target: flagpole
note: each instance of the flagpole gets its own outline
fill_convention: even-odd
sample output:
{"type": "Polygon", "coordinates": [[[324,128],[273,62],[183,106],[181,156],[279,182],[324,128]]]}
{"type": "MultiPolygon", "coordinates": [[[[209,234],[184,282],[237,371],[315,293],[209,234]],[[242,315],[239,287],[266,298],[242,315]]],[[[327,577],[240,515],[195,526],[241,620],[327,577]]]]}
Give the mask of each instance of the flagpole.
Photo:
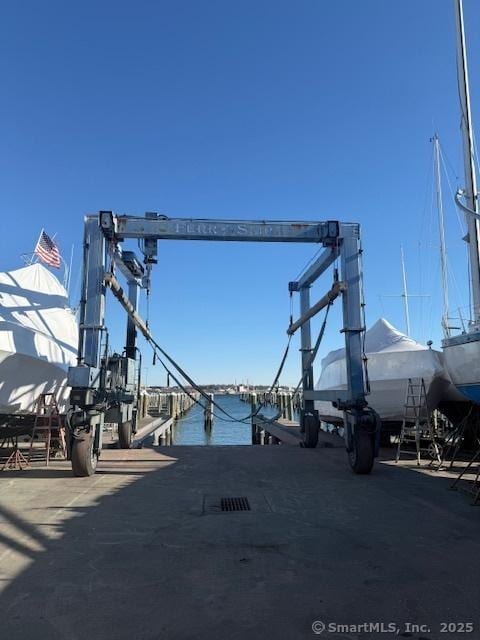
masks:
{"type": "Polygon", "coordinates": [[[71,249],[70,261],[68,275],[68,283],[67,290],[69,302],[69,304],[71,304],[70,297],[70,291],[71,277],[73,261],[74,248],[74,244],[72,244],[71,249]]]}
{"type": "Polygon", "coordinates": [[[37,241],[35,245],[33,254],[32,255],[28,264],[28,266],[30,266],[34,263],[34,259],[36,261],[38,260],[36,252],[36,250],[41,238],[44,231],[44,228],[42,228],[38,237],[37,241]]]}
{"type": "Polygon", "coordinates": [[[60,262],[63,263],[64,269],[63,282],[63,286],[67,293],[68,295],[68,291],[67,286],[68,288],[69,268],[67,262],[65,261],[61,255],[60,256],[60,262]]]}
{"type": "Polygon", "coordinates": [[[55,239],[58,232],[55,232],[51,238],[50,237],[51,240],[55,245],[58,251],[59,255],[60,262],[63,263],[64,267],[64,271],[63,284],[64,287],[67,291],[67,284],[69,276],[69,269],[67,264],[63,257],[60,253],[58,245],[54,242],[55,239]]]}

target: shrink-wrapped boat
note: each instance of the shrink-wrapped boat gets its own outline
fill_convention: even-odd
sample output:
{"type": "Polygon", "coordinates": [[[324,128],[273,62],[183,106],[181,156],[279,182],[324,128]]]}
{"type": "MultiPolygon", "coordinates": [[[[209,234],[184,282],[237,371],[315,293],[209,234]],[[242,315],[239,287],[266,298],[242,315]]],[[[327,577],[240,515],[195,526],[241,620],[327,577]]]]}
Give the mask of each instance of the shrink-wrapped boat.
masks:
{"type": "MultiPolygon", "coordinates": [[[[367,369],[371,392],[367,399],[370,406],[377,411],[383,422],[400,423],[403,419],[406,392],[409,378],[417,381],[424,379],[428,406],[432,411],[442,402],[454,402],[462,399],[453,386],[443,365],[442,353],[417,342],[395,328],[386,320],[381,317],[365,334],[365,351],[367,358],[367,369]]],[[[346,389],[346,370],[345,349],[339,349],[329,353],[322,361],[322,370],[316,388],[320,390],[346,389]]],[[[314,403],[323,422],[335,424],[342,424],[342,414],[329,402],[322,401],[314,403]]]]}
{"type": "Polygon", "coordinates": [[[38,263],[15,270],[0,273],[0,415],[28,414],[35,412],[35,403],[41,393],[56,392],[60,410],[66,410],[69,390],[66,385],[68,366],[75,364],[78,340],[78,327],[74,312],[69,306],[67,293],[64,287],[48,269],[38,263]]]}

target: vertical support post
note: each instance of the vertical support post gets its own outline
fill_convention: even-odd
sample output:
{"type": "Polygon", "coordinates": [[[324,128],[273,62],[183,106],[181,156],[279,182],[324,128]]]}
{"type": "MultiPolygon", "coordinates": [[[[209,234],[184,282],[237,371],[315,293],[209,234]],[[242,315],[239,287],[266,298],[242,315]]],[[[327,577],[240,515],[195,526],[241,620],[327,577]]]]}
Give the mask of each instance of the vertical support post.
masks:
{"type": "Polygon", "coordinates": [[[260,426],[258,433],[258,444],[260,445],[264,445],[265,443],[265,430],[261,427],[260,426]]]}
{"type": "Polygon", "coordinates": [[[252,416],[251,421],[251,441],[252,445],[253,445],[257,444],[256,429],[256,427],[255,416],[252,416]]]}
{"type": "Polygon", "coordinates": [[[292,392],[288,390],[287,395],[287,405],[286,416],[289,421],[293,421],[293,399],[292,392]]]}
{"type": "MultiPolygon", "coordinates": [[[[309,364],[312,346],[311,345],[311,332],[310,319],[301,326],[301,358],[303,381],[303,391],[309,391],[314,389],[313,368],[311,364],[309,364]]],[[[300,315],[302,316],[310,309],[310,284],[300,288],[300,315]]],[[[305,430],[305,415],[314,415],[314,401],[310,400],[304,400],[301,415],[301,431],[305,430]]]]}
{"type": "Polygon", "coordinates": [[[84,273],[82,291],[82,305],[79,353],[79,362],[99,368],[101,359],[100,347],[101,343],[101,335],[104,323],[105,309],[105,289],[104,280],[106,253],[104,236],[100,228],[98,218],[87,218],[85,222],[85,252],[84,273]]]}
{"type": "Polygon", "coordinates": [[[349,225],[343,228],[344,232],[342,244],[341,259],[342,280],[347,284],[342,296],[346,355],[348,389],[351,402],[355,403],[360,407],[365,406],[365,386],[363,352],[363,336],[365,329],[363,325],[362,270],[361,260],[360,231],[358,225],[349,225]]]}
{"type": "MultiPolygon", "coordinates": [[[[106,261],[106,245],[104,236],[97,217],[87,217],[85,221],[84,244],[84,257],[78,355],[77,361],[79,365],[84,364],[99,369],[101,362],[101,343],[104,326],[105,310],[105,289],[104,280],[106,261]]],[[[102,435],[104,419],[104,413],[98,413],[88,418],[88,429],[93,438],[92,451],[97,457],[102,447],[102,435]]],[[[92,469],[82,456],[77,465],[76,475],[91,475],[92,469]]]]}
{"type": "Polygon", "coordinates": [[[213,423],[213,404],[214,394],[209,392],[208,397],[209,399],[205,406],[204,411],[204,429],[209,433],[211,432],[213,423]]]}
{"type": "Polygon", "coordinates": [[[350,462],[353,469],[358,473],[370,473],[374,454],[370,457],[370,451],[360,450],[360,440],[365,434],[360,433],[359,422],[359,414],[366,405],[365,375],[363,357],[363,339],[365,328],[363,324],[362,267],[361,260],[360,231],[359,225],[343,226],[343,235],[341,255],[341,265],[342,279],[346,284],[342,299],[346,353],[347,379],[350,409],[344,411],[345,442],[347,451],[351,457],[350,462]]]}
{"type": "MultiPolygon", "coordinates": [[[[136,359],[136,339],[137,333],[135,325],[129,314],[127,318],[126,343],[126,354],[127,358],[136,359]]],[[[139,284],[134,280],[128,282],[128,298],[134,309],[136,312],[138,310],[139,296],[139,284]]]]}

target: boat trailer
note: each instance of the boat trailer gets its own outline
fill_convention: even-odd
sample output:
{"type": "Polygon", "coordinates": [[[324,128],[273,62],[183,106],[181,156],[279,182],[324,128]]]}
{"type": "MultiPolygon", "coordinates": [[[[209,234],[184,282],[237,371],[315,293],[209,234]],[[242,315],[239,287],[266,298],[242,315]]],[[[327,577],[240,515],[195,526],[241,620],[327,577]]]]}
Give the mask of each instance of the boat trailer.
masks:
{"type": "Polygon", "coordinates": [[[118,423],[120,448],[130,448],[137,425],[137,406],[139,398],[141,361],[136,343],[137,329],[150,341],[151,335],[147,325],[137,313],[140,289],[150,290],[151,270],[157,262],[159,240],[182,240],[244,242],[276,242],[321,244],[325,249],[297,281],[288,283],[290,292],[300,292],[300,318],[290,324],[287,332],[290,336],[299,328],[301,333],[301,360],[303,388],[303,405],[300,421],[304,447],[313,447],[317,445],[320,423],[314,400],[329,400],[344,414],[345,440],[349,461],[354,472],[364,474],[371,471],[378,448],[380,424],[377,416],[366,402],[367,388],[366,362],[363,346],[365,328],[363,291],[362,254],[359,224],[334,221],[319,222],[226,220],[170,218],[154,213],[146,213],[144,217],[117,215],[108,210],[85,218],[84,239],[84,253],[77,366],[69,368],[68,383],[71,388],[68,439],[68,453],[74,475],[85,476],[94,474],[102,446],[102,431],[105,422],[118,423]],[[346,390],[314,390],[312,346],[310,319],[340,296],[342,297],[343,323],[341,330],[345,337],[347,372],[346,390]],[[105,323],[106,288],[111,289],[127,312],[126,345],[123,354],[108,355],[108,335],[105,323]],[[339,259],[340,265],[340,278],[335,268],[333,287],[316,304],[310,305],[310,289],[313,283],[339,259]],[[143,258],[138,258],[134,252],[123,250],[122,243],[128,239],[137,239],[143,258]],[[123,290],[117,278],[120,272],[127,282],[127,294],[123,290]]]}

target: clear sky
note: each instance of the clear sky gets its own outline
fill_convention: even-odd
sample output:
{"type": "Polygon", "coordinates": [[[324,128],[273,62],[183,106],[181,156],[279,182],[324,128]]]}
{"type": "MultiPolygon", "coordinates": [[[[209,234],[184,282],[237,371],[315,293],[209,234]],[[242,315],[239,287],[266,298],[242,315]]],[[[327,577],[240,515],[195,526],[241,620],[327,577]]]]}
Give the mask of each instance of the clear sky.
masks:
{"type": "MultiPolygon", "coordinates": [[[[0,207],[2,223],[1,270],[20,267],[20,253],[32,250],[41,227],[56,237],[65,256],[75,244],[75,273],[79,268],[84,214],[104,209],[142,215],[147,210],[180,217],[303,219],[357,221],[362,224],[368,325],[382,315],[403,330],[402,299],[382,297],[401,292],[400,244],[404,245],[410,292],[431,297],[410,299],[413,337],[440,343],[440,324],[438,236],[432,198],[432,150],[429,140],[435,129],[442,140],[453,188],[463,184],[455,62],[453,0],[274,0],[77,1],[4,1],[0,23],[2,95],[0,103],[0,207]]],[[[287,285],[316,251],[314,246],[161,242],[150,307],[150,323],[158,340],[201,382],[243,381],[270,383],[285,345],[289,311],[287,285]]],[[[466,266],[458,221],[445,183],[448,246],[460,293],[451,300],[454,307],[468,305],[466,266]]],[[[464,0],[475,123],[479,122],[480,70],[480,3],[464,0]]],[[[125,318],[111,298],[108,319],[116,346],[122,348],[125,318]]],[[[321,354],[342,345],[339,316],[333,315],[321,354]]],[[[282,380],[295,384],[300,374],[296,342],[282,380]]],[[[163,382],[164,373],[148,364],[148,383],[163,382]]],[[[327,277],[313,292],[313,298],[331,285],[327,277]]]]}

